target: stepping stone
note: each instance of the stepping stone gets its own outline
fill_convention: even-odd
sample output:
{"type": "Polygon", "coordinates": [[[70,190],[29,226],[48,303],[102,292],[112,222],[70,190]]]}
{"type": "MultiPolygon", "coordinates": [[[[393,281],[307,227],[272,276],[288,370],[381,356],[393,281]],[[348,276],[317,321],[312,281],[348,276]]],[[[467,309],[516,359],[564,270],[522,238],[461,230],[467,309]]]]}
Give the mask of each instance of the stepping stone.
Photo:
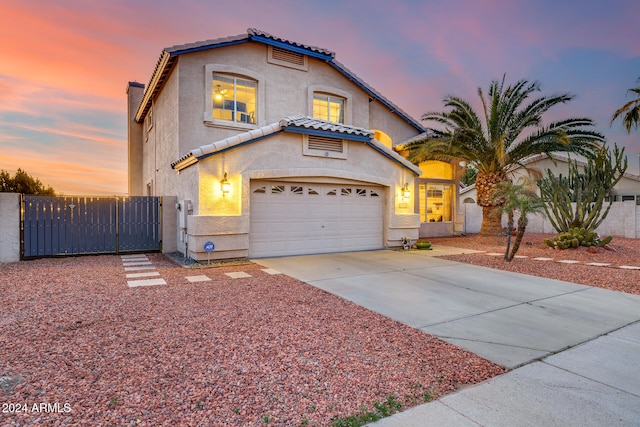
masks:
{"type": "Polygon", "coordinates": [[[252,277],[252,276],[244,272],[231,272],[229,273],[224,273],[228,276],[235,279],[240,278],[247,278],[252,277]]]}
{"type": "Polygon", "coordinates": [[[145,265],[151,265],[153,264],[149,261],[138,261],[136,262],[127,262],[123,263],[123,266],[127,267],[145,265]]]}
{"type": "Polygon", "coordinates": [[[580,263],[580,261],[572,260],[560,260],[556,262],[560,263],[569,264],[573,264],[580,263]]]}
{"type": "Polygon", "coordinates": [[[274,269],[269,268],[267,269],[262,269],[262,271],[268,274],[273,275],[280,274],[282,273],[274,269]]]}
{"type": "Polygon", "coordinates": [[[147,265],[149,266],[144,266],[126,267],[123,269],[126,271],[132,271],[149,270],[153,270],[156,268],[152,265],[147,265]]]}
{"type": "Polygon", "coordinates": [[[487,253],[484,255],[493,256],[504,256],[504,253],[498,253],[490,252],[492,253],[487,253]]]}
{"type": "Polygon", "coordinates": [[[605,263],[591,262],[586,264],[586,265],[593,266],[598,266],[603,267],[611,265],[609,264],[611,263],[605,263]]]}
{"type": "Polygon", "coordinates": [[[633,266],[623,265],[618,267],[622,269],[635,270],[640,270],[640,267],[638,266],[633,266]]]}
{"type": "Polygon", "coordinates": [[[124,261],[126,259],[137,258],[146,258],[146,255],[142,254],[133,254],[131,255],[121,255],[121,257],[124,261]]]}
{"type": "Polygon", "coordinates": [[[200,282],[211,281],[212,279],[205,275],[201,275],[197,276],[187,276],[185,277],[188,281],[192,283],[196,282],[200,282]]]}
{"type": "Polygon", "coordinates": [[[134,273],[126,274],[126,278],[138,278],[142,277],[159,276],[160,274],[159,272],[155,271],[154,272],[150,272],[134,273]]]}
{"type": "Polygon", "coordinates": [[[553,258],[539,257],[535,258],[533,258],[533,260],[542,261],[553,261],[553,258]]]}
{"type": "Polygon", "coordinates": [[[518,258],[522,259],[524,258],[528,258],[528,256],[519,255],[515,255],[514,258],[518,258]]]}
{"type": "Polygon", "coordinates": [[[152,286],[161,285],[165,285],[167,284],[165,280],[160,278],[153,278],[155,279],[133,280],[128,281],[128,286],[131,287],[152,286]]]}

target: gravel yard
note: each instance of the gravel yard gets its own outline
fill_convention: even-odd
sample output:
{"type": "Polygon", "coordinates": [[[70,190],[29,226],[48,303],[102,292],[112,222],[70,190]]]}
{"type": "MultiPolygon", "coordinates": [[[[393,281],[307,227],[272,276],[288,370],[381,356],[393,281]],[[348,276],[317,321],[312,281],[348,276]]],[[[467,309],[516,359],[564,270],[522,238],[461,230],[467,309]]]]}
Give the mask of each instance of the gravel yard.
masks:
{"type": "Polygon", "coordinates": [[[477,235],[428,239],[432,244],[472,249],[484,251],[484,254],[453,255],[445,258],[466,263],[560,280],[640,295],[640,270],[620,268],[620,266],[640,267],[640,239],[632,239],[617,237],[605,248],[598,248],[595,253],[590,253],[584,246],[577,249],[557,250],[548,247],[544,242],[545,237],[552,239],[554,235],[550,234],[526,233],[516,256],[523,256],[527,258],[516,258],[511,262],[504,261],[503,257],[486,255],[486,253],[499,253],[504,254],[506,246],[506,237],[494,238],[484,238],[477,235]],[[607,266],[592,266],[587,263],[610,264],[607,266]],[[534,258],[552,258],[552,261],[535,260],[534,258]],[[561,260],[580,261],[577,263],[562,263],[561,260]]]}
{"type": "MultiPolygon", "coordinates": [[[[479,382],[503,373],[504,369],[468,352],[286,276],[268,274],[252,263],[197,270],[184,268],[159,253],[147,255],[167,285],[129,288],[120,256],[94,256],[39,260],[0,265],[0,400],[2,425],[185,426],[207,425],[276,426],[331,425],[332,420],[357,413],[392,395],[404,403],[404,408],[424,402],[426,396],[440,396],[468,384],[479,382]],[[212,281],[191,283],[184,277],[196,274],[209,276],[212,281]],[[225,272],[246,272],[252,277],[232,279],[225,272]]],[[[498,261],[485,255],[484,261],[498,261]]]]}

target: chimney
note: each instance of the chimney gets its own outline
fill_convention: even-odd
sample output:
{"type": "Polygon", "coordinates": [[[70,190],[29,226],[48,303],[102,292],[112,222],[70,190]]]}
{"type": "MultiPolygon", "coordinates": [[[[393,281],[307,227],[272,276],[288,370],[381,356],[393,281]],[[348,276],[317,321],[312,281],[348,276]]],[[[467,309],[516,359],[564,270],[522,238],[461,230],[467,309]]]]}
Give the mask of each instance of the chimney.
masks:
{"type": "Polygon", "coordinates": [[[135,116],[144,94],[144,85],[137,82],[129,82],[127,86],[127,113],[128,157],[128,196],[139,196],[143,195],[143,184],[142,180],[143,164],[143,124],[135,122],[135,116]]]}

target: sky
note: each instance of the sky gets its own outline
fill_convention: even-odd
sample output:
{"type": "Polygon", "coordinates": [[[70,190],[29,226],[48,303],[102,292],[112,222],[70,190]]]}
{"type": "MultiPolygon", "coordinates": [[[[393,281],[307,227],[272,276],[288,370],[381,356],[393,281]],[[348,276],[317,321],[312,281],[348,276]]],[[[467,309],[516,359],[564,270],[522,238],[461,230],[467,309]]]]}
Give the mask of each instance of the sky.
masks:
{"type": "Polygon", "coordinates": [[[127,195],[127,137],[126,86],[131,80],[146,84],[164,47],[246,33],[247,28],[255,28],[292,41],[324,48],[336,53],[336,59],[418,121],[425,112],[442,111],[444,97],[451,94],[468,100],[479,108],[477,90],[506,75],[507,84],[522,79],[541,82],[543,96],[567,91],[575,95],[573,102],[553,108],[545,118],[588,117],[596,121],[596,129],[606,135],[609,144],[625,145],[631,173],[639,173],[640,131],[627,134],[620,121],[610,125],[611,115],[632,97],[626,90],[637,85],[640,74],[640,3],[636,0],[440,0],[276,0],[272,1],[164,0],[0,0],[0,168],[13,174],[19,167],[64,195],[127,195]]]}

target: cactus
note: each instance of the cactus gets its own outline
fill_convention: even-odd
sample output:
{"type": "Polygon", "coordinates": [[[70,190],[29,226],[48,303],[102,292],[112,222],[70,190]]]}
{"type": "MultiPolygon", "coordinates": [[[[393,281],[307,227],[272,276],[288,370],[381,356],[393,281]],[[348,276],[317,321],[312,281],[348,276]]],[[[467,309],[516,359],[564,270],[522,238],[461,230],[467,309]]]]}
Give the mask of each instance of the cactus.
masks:
{"type": "Polygon", "coordinates": [[[564,250],[565,249],[571,248],[575,249],[581,246],[588,247],[595,246],[600,247],[604,247],[612,241],[612,236],[608,236],[601,240],[598,234],[592,231],[582,228],[574,227],[554,237],[553,240],[547,239],[544,240],[545,244],[551,248],[564,250]]]}

